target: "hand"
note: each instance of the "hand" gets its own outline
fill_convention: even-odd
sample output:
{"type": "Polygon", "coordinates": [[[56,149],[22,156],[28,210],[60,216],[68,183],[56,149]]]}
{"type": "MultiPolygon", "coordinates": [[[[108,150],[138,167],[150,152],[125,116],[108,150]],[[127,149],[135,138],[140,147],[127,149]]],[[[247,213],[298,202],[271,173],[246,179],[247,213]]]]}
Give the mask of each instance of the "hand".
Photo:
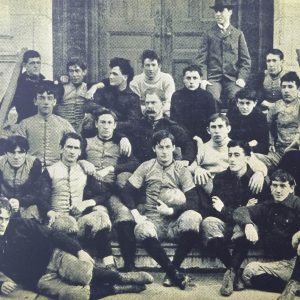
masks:
{"type": "Polygon", "coordinates": [[[266,100],[263,100],[261,103],[261,105],[269,109],[275,105],[275,103],[270,102],[266,100]]]}
{"type": "Polygon", "coordinates": [[[244,88],[246,84],[244,80],[240,78],[241,79],[237,79],[236,81],[236,85],[242,88],[244,88]]]}
{"type": "Polygon", "coordinates": [[[100,181],[104,179],[103,178],[109,174],[114,172],[115,168],[113,166],[109,166],[99,171],[97,171],[95,175],[96,179],[100,181]]]}
{"type": "Polygon", "coordinates": [[[93,266],[95,262],[94,260],[86,251],[82,250],[80,250],[79,252],[78,250],[77,256],[79,260],[91,263],[93,266]]]}
{"type": "Polygon", "coordinates": [[[264,182],[264,176],[262,172],[258,171],[254,173],[250,179],[249,183],[249,187],[251,191],[253,194],[257,194],[261,192],[263,188],[264,182]]]}
{"type": "Polygon", "coordinates": [[[224,206],[224,204],[219,197],[215,196],[213,196],[212,199],[213,204],[213,208],[215,209],[219,212],[221,212],[224,206]]]}
{"type": "Polygon", "coordinates": [[[252,199],[249,199],[246,205],[247,207],[256,205],[258,201],[258,200],[254,198],[250,198],[252,199]]]}
{"type": "Polygon", "coordinates": [[[88,99],[92,99],[94,95],[98,88],[99,89],[103,88],[106,86],[101,82],[98,83],[93,85],[92,86],[87,92],[86,97],[88,99]]]}
{"type": "Polygon", "coordinates": [[[253,224],[247,224],[245,227],[245,233],[246,237],[250,242],[255,243],[258,241],[258,233],[253,224]]]}
{"type": "Polygon", "coordinates": [[[121,138],[119,146],[120,146],[120,154],[125,156],[130,157],[132,149],[132,148],[131,144],[128,138],[124,137],[122,138],[121,138]]]}
{"type": "Polygon", "coordinates": [[[15,199],[16,198],[11,198],[9,201],[10,205],[11,205],[13,212],[18,212],[19,210],[19,200],[15,199]]]}
{"type": "Polygon", "coordinates": [[[293,248],[297,248],[300,243],[300,231],[299,231],[295,233],[292,238],[292,244],[293,248]]]}
{"type": "Polygon", "coordinates": [[[248,143],[250,147],[256,147],[258,144],[257,140],[252,140],[248,143]]]}
{"type": "Polygon", "coordinates": [[[194,178],[195,184],[203,185],[207,184],[207,183],[212,177],[211,173],[205,169],[204,169],[199,166],[197,166],[194,172],[194,178]]]}
{"type": "Polygon", "coordinates": [[[79,163],[83,170],[85,174],[92,176],[95,175],[96,171],[95,165],[90,162],[86,160],[81,160],[77,163],[79,163]]]}
{"type": "Polygon", "coordinates": [[[208,85],[212,85],[209,81],[205,80],[202,80],[200,84],[200,87],[204,90],[206,90],[207,86],[208,85]]]}
{"type": "Polygon", "coordinates": [[[274,145],[270,145],[269,148],[269,152],[270,152],[273,153],[271,152],[276,153],[276,149],[274,145]]]}
{"type": "Polygon", "coordinates": [[[14,291],[16,289],[17,285],[15,282],[11,281],[4,281],[1,287],[1,291],[4,295],[8,295],[14,291]]]}
{"type": "Polygon", "coordinates": [[[139,224],[145,222],[147,219],[147,217],[140,214],[138,210],[137,209],[133,209],[132,211],[131,209],[131,212],[133,216],[136,223],[137,224],[139,224]]]}
{"type": "Polygon", "coordinates": [[[50,228],[51,226],[55,221],[55,220],[58,215],[58,213],[52,210],[50,210],[49,212],[48,210],[47,217],[49,218],[48,225],[50,228]]]}
{"type": "Polygon", "coordinates": [[[174,211],[174,209],[170,207],[160,200],[158,198],[156,201],[160,204],[157,207],[157,211],[162,215],[168,216],[173,215],[174,211]]]}

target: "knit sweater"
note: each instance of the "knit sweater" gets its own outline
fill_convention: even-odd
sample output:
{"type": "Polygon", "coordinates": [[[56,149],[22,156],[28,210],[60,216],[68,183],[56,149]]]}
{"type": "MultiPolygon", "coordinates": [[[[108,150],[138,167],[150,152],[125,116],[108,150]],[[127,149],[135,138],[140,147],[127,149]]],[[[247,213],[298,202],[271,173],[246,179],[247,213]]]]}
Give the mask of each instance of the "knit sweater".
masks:
{"type": "Polygon", "coordinates": [[[202,138],[205,142],[210,139],[206,129],[209,117],[216,112],[216,104],[211,94],[204,90],[200,88],[194,91],[192,91],[184,87],[184,88],[177,91],[172,95],[171,105],[170,118],[178,123],[179,125],[184,127],[189,133],[193,137],[196,135],[202,138]]]}
{"type": "Polygon", "coordinates": [[[19,125],[16,133],[27,138],[29,143],[29,149],[28,153],[32,155],[37,157],[42,163],[43,168],[51,165],[60,159],[60,141],[63,135],[68,132],[74,132],[74,130],[70,123],[66,120],[58,116],[53,114],[46,118],[43,117],[38,114],[34,116],[26,119],[22,121],[19,125]]]}

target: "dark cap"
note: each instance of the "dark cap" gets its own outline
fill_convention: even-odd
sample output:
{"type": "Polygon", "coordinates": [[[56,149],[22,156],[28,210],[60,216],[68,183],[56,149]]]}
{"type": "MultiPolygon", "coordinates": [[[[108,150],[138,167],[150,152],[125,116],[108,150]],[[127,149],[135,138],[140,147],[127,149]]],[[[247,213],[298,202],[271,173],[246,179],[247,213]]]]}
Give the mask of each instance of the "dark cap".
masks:
{"type": "Polygon", "coordinates": [[[231,0],[215,0],[215,2],[214,6],[210,6],[210,8],[214,9],[219,8],[232,8],[236,5],[234,4],[233,4],[231,0]]]}

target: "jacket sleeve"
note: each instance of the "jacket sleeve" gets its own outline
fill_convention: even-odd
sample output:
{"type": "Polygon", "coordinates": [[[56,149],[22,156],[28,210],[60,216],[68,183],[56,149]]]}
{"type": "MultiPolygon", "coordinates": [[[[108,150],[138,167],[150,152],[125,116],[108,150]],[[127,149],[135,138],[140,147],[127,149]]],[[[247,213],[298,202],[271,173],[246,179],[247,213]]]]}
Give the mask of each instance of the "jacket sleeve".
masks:
{"type": "Polygon", "coordinates": [[[104,107],[103,106],[99,104],[102,102],[102,90],[100,89],[99,91],[98,89],[94,95],[94,100],[85,101],[84,107],[84,111],[87,113],[93,113],[93,111],[94,111],[100,108],[100,109],[104,107]]]}
{"type": "Polygon", "coordinates": [[[260,153],[265,154],[269,153],[268,152],[269,146],[268,139],[269,141],[269,133],[268,124],[265,115],[261,114],[257,115],[257,117],[255,121],[256,123],[254,127],[253,128],[254,132],[258,145],[252,149],[254,150],[252,151],[260,153]]]}
{"type": "Polygon", "coordinates": [[[239,40],[239,68],[238,79],[244,79],[244,81],[246,81],[250,73],[251,67],[251,60],[247,45],[243,32],[242,34],[242,31],[239,40]]]}
{"type": "Polygon", "coordinates": [[[124,204],[125,205],[131,210],[136,208],[136,198],[135,198],[138,189],[133,186],[130,182],[127,182],[125,186],[122,190],[121,195],[121,199],[124,204]]]}
{"type": "Polygon", "coordinates": [[[259,220],[263,220],[268,210],[268,208],[266,204],[262,203],[263,204],[257,204],[253,206],[245,207],[247,206],[240,207],[235,210],[233,214],[233,218],[236,223],[240,225],[253,224],[255,224],[259,222],[259,220]]]}
{"type": "Polygon", "coordinates": [[[39,211],[43,218],[46,218],[47,213],[51,210],[51,205],[52,185],[52,180],[47,169],[45,169],[40,177],[39,182],[38,180],[39,194],[39,198],[37,202],[37,206],[39,211]]]}
{"type": "Polygon", "coordinates": [[[123,172],[128,172],[132,173],[135,171],[139,164],[139,162],[135,156],[131,155],[129,158],[124,156],[121,156],[118,160],[117,164],[115,168],[115,173],[118,174],[122,173],[123,172]]]}
{"type": "Polygon", "coordinates": [[[207,33],[203,32],[201,36],[200,41],[199,51],[197,56],[195,60],[195,63],[199,66],[202,73],[202,79],[207,80],[207,62],[208,50],[209,38],[207,33]]]}

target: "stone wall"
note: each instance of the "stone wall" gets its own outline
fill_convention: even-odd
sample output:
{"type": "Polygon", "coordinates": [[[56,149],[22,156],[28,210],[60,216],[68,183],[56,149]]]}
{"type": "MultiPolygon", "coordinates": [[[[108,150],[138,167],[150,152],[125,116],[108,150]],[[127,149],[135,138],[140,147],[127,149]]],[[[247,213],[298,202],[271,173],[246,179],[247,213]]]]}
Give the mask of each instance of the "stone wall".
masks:
{"type": "Polygon", "coordinates": [[[299,70],[299,66],[297,60],[296,49],[300,49],[300,0],[274,0],[275,7],[274,8],[274,48],[279,48],[284,52],[285,56],[285,63],[286,69],[291,70],[299,70]]]}

